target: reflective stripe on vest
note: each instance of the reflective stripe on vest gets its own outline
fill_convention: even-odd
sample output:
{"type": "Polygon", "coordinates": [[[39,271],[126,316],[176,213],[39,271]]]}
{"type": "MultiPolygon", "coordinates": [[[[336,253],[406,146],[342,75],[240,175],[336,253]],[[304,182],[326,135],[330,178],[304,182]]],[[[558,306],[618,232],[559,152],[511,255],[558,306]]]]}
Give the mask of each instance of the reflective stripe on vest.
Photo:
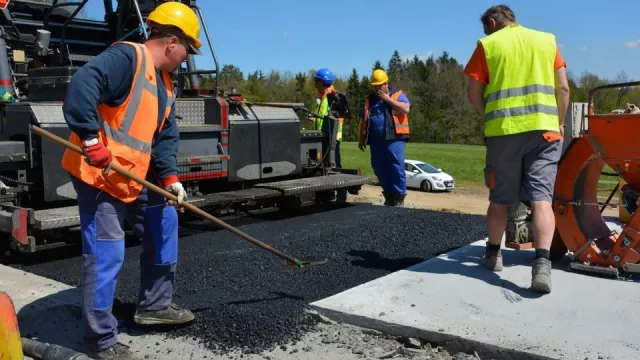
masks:
{"type": "MultiPolygon", "coordinates": [[[[112,128],[98,113],[98,120],[107,137],[115,140],[122,144],[144,153],[150,153],[152,144],[136,138],[128,133],[134,121],[137,109],[141,101],[143,88],[157,95],[158,88],[148,80],[143,73],[139,73],[135,78],[136,89],[132,95],[132,101],[126,111],[123,121],[118,129],[112,128]]],[[[167,98],[167,107],[170,109],[175,100],[175,94],[167,98]]],[[[144,56],[142,63],[144,69],[146,59],[144,56]]],[[[165,120],[166,122],[166,116],[159,128],[160,130],[163,126],[165,120]]]]}
{"type": "Polygon", "coordinates": [[[500,136],[536,130],[544,130],[559,131],[558,114],[555,93],[555,71],[554,67],[556,51],[555,37],[551,34],[528,29],[516,24],[503,29],[480,40],[484,49],[489,73],[490,82],[487,86],[484,94],[485,102],[485,136],[500,136]]]}
{"type": "MultiPolygon", "coordinates": [[[[121,105],[114,107],[103,104],[98,105],[98,121],[101,128],[98,133],[98,140],[109,148],[113,155],[113,161],[131,173],[142,178],[146,177],[149,169],[153,137],[156,132],[163,127],[169,115],[175,99],[172,89],[172,79],[168,73],[163,72],[161,78],[157,77],[156,69],[149,56],[150,54],[144,45],[130,42],[118,42],[133,46],[136,50],[136,66],[131,89],[126,99],[121,105]],[[167,101],[162,119],[158,125],[158,88],[156,84],[158,80],[163,81],[167,94],[167,101]]],[[[142,189],[141,185],[113,171],[105,175],[102,170],[87,164],[83,156],[67,149],[62,158],[62,167],[76,177],[96,188],[106,192],[124,202],[131,202],[135,200],[142,189]]],[[[72,132],[68,140],[81,147],[81,142],[77,134],[72,132]]]]}
{"type": "MultiPolygon", "coordinates": [[[[392,107],[392,115],[394,123],[396,134],[401,135],[406,135],[410,134],[410,130],[408,120],[408,115],[403,113],[404,114],[397,113],[392,107]]],[[[398,101],[399,97],[403,92],[401,90],[391,95],[392,100],[398,101]]]]}

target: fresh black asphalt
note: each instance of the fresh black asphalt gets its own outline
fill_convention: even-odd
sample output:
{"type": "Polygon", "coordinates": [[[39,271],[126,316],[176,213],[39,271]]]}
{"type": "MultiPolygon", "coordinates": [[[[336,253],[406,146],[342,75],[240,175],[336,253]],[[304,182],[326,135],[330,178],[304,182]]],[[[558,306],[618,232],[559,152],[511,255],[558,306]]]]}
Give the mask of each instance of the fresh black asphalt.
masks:
{"type": "MultiPolygon", "coordinates": [[[[296,339],[312,325],[303,312],[308,304],[478,240],[486,236],[485,217],[481,216],[403,208],[394,208],[359,204],[325,211],[309,208],[286,218],[279,214],[260,215],[259,219],[244,220],[239,229],[299,259],[329,259],[326,264],[302,269],[281,267],[283,260],[227,231],[219,230],[208,222],[195,222],[181,229],[180,250],[175,301],[195,312],[196,320],[188,326],[161,330],[171,336],[196,337],[212,349],[222,350],[240,347],[256,352],[296,339]]],[[[139,245],[127,248],[126,258],[119,280],[115,313],[131,327],[139,279],[138,267],[139,245]]],[[[81,258],[78,253],[70,258],[12,266],[74,286],[81,286],[81,258]]]]}

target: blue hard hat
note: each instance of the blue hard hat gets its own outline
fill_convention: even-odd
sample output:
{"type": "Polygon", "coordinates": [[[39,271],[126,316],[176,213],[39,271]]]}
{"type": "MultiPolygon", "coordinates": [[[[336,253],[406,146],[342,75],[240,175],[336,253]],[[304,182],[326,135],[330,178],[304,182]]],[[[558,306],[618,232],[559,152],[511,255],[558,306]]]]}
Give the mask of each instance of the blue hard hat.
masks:
{"type": "Polygon", "coordinates": [[[317,71],[313,79],[317,79],[322,81],[327,85],[331,85],[334,81],[334,76],[330,69],[324,68],[317,71]]]}

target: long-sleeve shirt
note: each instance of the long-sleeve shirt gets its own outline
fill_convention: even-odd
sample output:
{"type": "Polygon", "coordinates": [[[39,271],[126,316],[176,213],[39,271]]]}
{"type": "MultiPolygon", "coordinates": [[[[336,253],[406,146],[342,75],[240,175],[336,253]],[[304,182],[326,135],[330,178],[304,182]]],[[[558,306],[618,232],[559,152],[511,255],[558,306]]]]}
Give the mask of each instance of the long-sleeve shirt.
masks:
{"type": "MultiPolygon", "coordinates": [[[[134,73],[136,66],[136,51],[132,46],[124,44],[117,44],[110,47],[87,63],[77,71],[70,83],[63,108],[65,119],[71,131],[75,132],[83,140],[97,138],[99,128],[97,108],[102,103],[112,106],[122,104],[129,94],[133,81],[134,73]]],[[[152,142],[151,168],[159,178],[165,180],[177,177],[177,156],[179,140],[179,132],[175,117],[175,103],[171,109],[170,115],[159,132],[155,132],[152,142]]],[[[158,104],[159,109],[157,127],[161,124],[165,111],[167,100],[166,90],[159,70],[157,74],[158,104]]]]}

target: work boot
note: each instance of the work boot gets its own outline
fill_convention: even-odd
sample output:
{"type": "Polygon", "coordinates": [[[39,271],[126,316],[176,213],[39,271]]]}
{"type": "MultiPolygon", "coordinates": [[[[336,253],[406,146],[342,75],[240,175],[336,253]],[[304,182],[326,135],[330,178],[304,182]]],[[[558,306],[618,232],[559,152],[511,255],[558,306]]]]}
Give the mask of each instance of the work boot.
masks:
{"type": "Polygon", "coordinates": [[[390,194],[389,198],[389,202],[388,206],[392,206],[396,207],[399,206],[403,206],[404,202],[404,195],[396,193],[392,193],[394,194],[390,194]]]}
{"type": "Polygon", "coordinates": [[[541,257],[534,260],[532,268],[532,280],[531,289],[538,292],[545,293],[551,293],[551,267],[552,269],[551,260],[541,257]]]}
{"type": "Polygon", "coordinates": [[[133,352],[130,351],[128,346],[120,343],[116,343],[116,344],[110,347],[103,350],[97,352],[91,351],[87,352],[88,357],[92,359],[111,360],[142,360],[142,357],[135,356],[133,352]]]}
{"type": "Polygon", "coordinates": [[[483,259],[485,267],[492,271],[498,272],[503,270],[503,260],[502,255],[500,249],[496,252],[492,252],[487,249],[485,253],[484,259],[483,259]]]}
{"type": "Polygon", "coordinates": [[[391,195],[383,191],[382,194],[383,195],[385,199],[384,206],[390,206],[391,200],[391,195]]]}
{"type": "Polygon", "coordinates": [[[141,325],[172,325],[188,323],[194,319],[194,314],[190,311],[182,308],[175,304],[172,304],[168,307],[161,310],[137,310],[134,319],[135,323],[141,325]]]}

